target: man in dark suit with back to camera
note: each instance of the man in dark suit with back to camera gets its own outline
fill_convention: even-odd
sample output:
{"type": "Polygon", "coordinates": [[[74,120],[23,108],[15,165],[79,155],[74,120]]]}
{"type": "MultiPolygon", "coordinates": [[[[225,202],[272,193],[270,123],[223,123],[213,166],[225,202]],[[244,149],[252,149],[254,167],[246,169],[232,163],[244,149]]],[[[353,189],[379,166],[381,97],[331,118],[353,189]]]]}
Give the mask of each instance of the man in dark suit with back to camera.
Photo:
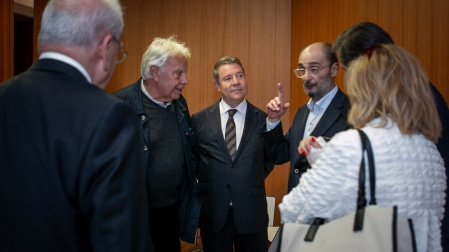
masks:
{"type": "Polygon", "coordinates": [[[330,138],[339,132],[348,129],[347,118],[347,113],[349,109],[349,101],[346,95],[335,84],[334,79],[338,72],[339,68],[338,62],[335,54],[331,52],[331,45],[327,43],[318,42],[308,46],[300,53],[298,61],[298,66],[294,71],[297,77],[301,79],[305,92],[310,98],[309,102],[298,109],[288,133],[284,137],[280,117],[285,113],[290,104],[284,102],[283,92],[281,84],[278,84],[278,91],[279,95],[272,100],[267,105],[267,122],[266,126],[262,128],[263,132],[263,136],[269,147],[271,156],[275,164],[282,164],[290,161],[290,170],[288,186],[288,192],[298,184],[301,176],[310,166],[306,158],[307,153],[298,153],[297,149],[301,140],[309,136],[322,136],[326,138],[330,138]]]}
{"type": "Polygon", "coordinates": [[[123,60],[126,54],[119,40],[123,29],[123,15],[120,3],[116,0],[50,0],[45,8],[38,40],[39,60],[25,72],[0,85],[0,251],[118,251],[151,251],[149,236],[147,196],[144,184],[141,153],[135,143],[141,141],[138,123],[129,105],[102,90],[108,84],[117,63],[123,60]]]}
{"type": "Polygon", "coordinates": [[[239,59],[234,57],[226,56],[219,60],[214,66],[213,73],[215,86],[222,95],[222,99],[211,106],[193,115],[192,119],[196,136],[195,152],[198,156],[198,172],[199,196],[202,204],[199,224],[204,252],[232,252],[234,247],[236,252],[259,252],[268,250],[268,237],[267,232],[268,220],[267,205],[265,189],[265,179],[273,169],[273,165],[268,156],[266,147],[260,133],[260,127],[265,123],[266,117],[265,113],[248,102],[245,97],[247,93],[247,81],[244,69],[239,59]]]}

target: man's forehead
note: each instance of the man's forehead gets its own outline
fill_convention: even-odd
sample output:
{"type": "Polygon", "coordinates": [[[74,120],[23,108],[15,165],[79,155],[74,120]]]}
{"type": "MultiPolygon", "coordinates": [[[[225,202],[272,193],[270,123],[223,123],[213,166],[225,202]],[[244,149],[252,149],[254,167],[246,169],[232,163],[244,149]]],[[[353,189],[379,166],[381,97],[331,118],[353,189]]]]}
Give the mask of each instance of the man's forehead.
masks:
{"type": "Polygon", "coordinates": [[[239,64],[235,63],[231,63],[227,64],[224,64],[219,67],[219,72],[223,72],[234,71],[243,72],[243,71],[239,64]]]}
{"type": "Polygon", "coordinates": [[[326,62],[326,58],[324,54],[320,51],[316,50],[312,51],[310,51],[302,52],[299,57],[298,61],[298,65],[318,65],[322,64],[326,62]]]}

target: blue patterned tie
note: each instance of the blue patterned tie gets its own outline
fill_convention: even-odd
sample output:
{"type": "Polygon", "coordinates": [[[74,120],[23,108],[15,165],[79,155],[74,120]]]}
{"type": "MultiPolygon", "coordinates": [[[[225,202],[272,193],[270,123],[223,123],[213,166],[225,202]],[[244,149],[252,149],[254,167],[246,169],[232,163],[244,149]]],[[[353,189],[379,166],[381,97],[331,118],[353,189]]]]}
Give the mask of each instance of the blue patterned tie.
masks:
{"type": "Polygon", "coordinates": [[[238,111],[235,109],[232,109],[228,110],[229,117],[226,124],[225,137],[225,142],[226,144],[232,160],[234,160],[236,151],[236,130],[235,123],[233,118],[234,114],[238,111]]]}

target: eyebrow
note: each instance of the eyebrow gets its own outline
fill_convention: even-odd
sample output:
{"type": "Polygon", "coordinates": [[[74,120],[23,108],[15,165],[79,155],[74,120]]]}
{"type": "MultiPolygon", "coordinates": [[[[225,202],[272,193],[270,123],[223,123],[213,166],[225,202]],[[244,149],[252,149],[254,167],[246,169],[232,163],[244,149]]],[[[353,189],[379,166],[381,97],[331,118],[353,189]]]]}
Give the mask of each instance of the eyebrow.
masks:
{"type": "Polygon", "coordinates": [[[233,76],[239,74],[244,74],[244,72],[242,71],[240,71],[234,74],[229,74],[222,77],[224,78],[229,76],[233,76]]]}
{"type": "MultiPolygon", "coordinates": [[[[312,66],[319,66],[322,64],[318,62],[309,62],[311,63],[306,63],[307,65],[312,66]]],[[[304,67],[304,64],[303,63],[299,63],[298,66],[299,67],[304,67]]]]}

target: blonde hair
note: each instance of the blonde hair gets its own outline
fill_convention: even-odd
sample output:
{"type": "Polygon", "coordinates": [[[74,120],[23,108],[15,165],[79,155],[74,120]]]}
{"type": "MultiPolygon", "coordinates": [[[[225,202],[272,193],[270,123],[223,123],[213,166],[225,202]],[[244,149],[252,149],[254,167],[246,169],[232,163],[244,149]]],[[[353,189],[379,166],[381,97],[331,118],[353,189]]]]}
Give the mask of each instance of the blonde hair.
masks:
{"type": "Polygon", "coordinates": [[[398,125],[400,132],[405,135],[420,133],[435,143],[441,135],[442,126],[438,116],[437,110],[427,77],[416,58],[411,53],[400,47],[392,44],[377,46],[370,49],[351,63],[345,76],[346,87],[351,104],[351,108],[348,115],[348,121],[356,128],[361,128],[375,118],[381,118],[381,122],[377,127],[385,127],[389,118],[398,125]]]}

